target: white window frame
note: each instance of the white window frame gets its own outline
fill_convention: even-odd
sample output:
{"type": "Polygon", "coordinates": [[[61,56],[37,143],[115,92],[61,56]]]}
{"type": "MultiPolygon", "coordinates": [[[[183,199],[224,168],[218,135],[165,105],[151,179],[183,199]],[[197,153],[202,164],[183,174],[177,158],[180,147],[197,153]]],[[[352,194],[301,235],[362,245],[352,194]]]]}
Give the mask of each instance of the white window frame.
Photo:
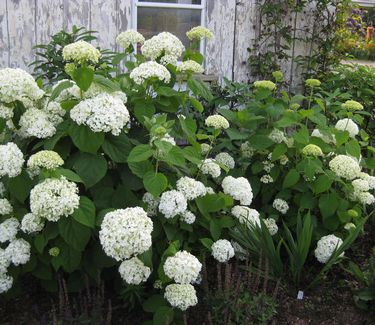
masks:
{"type": "Polygon", "coordinates": [[[354,3],[362,7],[374,7],[375,5],[375,0],[353,0],[353,4],[354,3]]]}
{"type": "MultiPolygon", "coordinates": [[[[174,3],[152,2],[141,2],[137,0],[133,0],[132,13],[132,28],[137,30],[138,7],[157,8],[165,8],[182,9],[186,9],[201,10],[201,26],[205,26],[206,22],[205,16],[206,0],[201,0],[201,5],[191,4],[174,3]]],[[[205,45],[205,41],[203,38],[200,43],[200,53],[204,56],[205,45]]]]}

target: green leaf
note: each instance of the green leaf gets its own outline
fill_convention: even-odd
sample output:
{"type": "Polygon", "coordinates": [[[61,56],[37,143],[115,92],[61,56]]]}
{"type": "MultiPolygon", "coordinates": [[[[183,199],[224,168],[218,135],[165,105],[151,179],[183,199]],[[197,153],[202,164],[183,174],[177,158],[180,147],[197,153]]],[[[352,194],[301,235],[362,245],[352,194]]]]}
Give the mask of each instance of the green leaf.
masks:
{"type": "Polygon", "coordinates": [[[288,148],[285,143],[279,143],[281,144],[277,144],[272,152],[272,161],[275,161],[281,157],[279,156],[281,156],[287,152],[288,148]]]}
{"type": "Polygon", "coordinates": [[[93,78],[94,83],[100,86],[100,88],[108,92],[122,91],[121,90],[120,86],[116,83],[101,75],[94,75],[94,80],[93,78]]]}
{"type": "Polygon", "coordinates": [[[166,300],[164,299],[162,295],[156,295],[158,294],[150,296],[147,300],[145,300],[142,305],[144,311],[150,313],[154,313],[158,310],[157,309],[163,306],[167,306],[166,300]]]}
{"type": "Polygon", "coordinates": [[[205,100],[209,102],[212,100],[213,100],[213,96],[210,90],[206,84],[202,81],[190,78],[187,82],[187,85],[188,87],[192,92],[195,96],[204,98],[205,100]]]}
{"type": "Polygon", "coordinates": [[[361,149],[359,143],[355,140],[353,139],[346,143],[345,142],[345,147],[347,154],[348,154],[359,159],[361,154],[361,149]]]}
{"type": "Polygon", "coordinates": [[[330,189],[333,181],[327,176],[325,175],[321,175],[314,181],[313,185],[313,189],[315,194],[319,194],[324,192],[330,189]]]}
{"type": "Polygon", "coordinates": [[[83,251],[86,247],[86,246],[89,241],[91,234],[91,232],[89,228],[76,221],[72,218],[68,217],[61,217],[58,222],[59,233],[66,243],[74,249],[78,251],[83,251]]]}
{"type": "Polygon", "coordinates": [[[207,216],[212,212],[217,212],[224,208],[226,204],[224,197],[221,196],[217,194],[208,194],[203,197],[198,198],[195,200],[197,205],[199,209],[203,215],[207,216]]]}
{"type": "Polygon", "coordinates": [[[154,197],[158,197],[167,187],[168,185],[168,181],[165,175],[161,173],[156,173],[153,171],[148,171],[143,177],[143,182],[146,190],[151,193],[154,197]]]}
{"type": "Polygon", "coordinates": [[[230,128],[226,130],[225,131],[231,140],[244,140],[248,138],[248,134],[243,132],[240,132],[238,129],[230,128]]]}
{"type": "Polygon", "coordinates": [[[319,202],[319,207],[323,217],[328,217],[333,215],[336,211],[339,206],[338,194],[334,193],[328,193],[330,194],[325,194],[320,197],[319,202]]]}
{"type": "Polygon", "coordinates": [[[142,177],[150,170],[154,170],[155,167],[153,165],[150,160],[146,160],[146,161],[130,163],[131,162],[128,162],[128,166],[132,173],[140,178],[144,178],[142,177]]]}
{"type": "Polygon", "coordinates": [[[127,159],[128,163],[135,163],[144,161],[153,156],[153,151],[151,146],[146,144],[140,144],[142,145],[138,145],[131,150],[127,159]]]}
{"type": "Polygon", "coordinates": [[[21,174],[16,177],[12,178],[9,179],[8,184],[8,189],[11,195],[15,197],[19,202],[24,203],[27,197],[28,197],[33,185],[31,180],[30,178],[24,170],[21,174]]]}
{"type": "Polygon", "coordinates": [[[68,131],[71,138],[75,146],[79,149],[84,152],[92,153],[96,153],[104,141],[104,133],[97,133],[92,131],[87,127],[82,125],[80,126],[72,122],[68,131]]]}
{"type": "Polygon", "coordinates": [[[60,247],[60,253],[58,257],[55,258],[61,261],[60,262],[60,263],[62,267],[63,267],[65,271],[70,273],[79,268],[79,266],[81,262],[81,251],[79,250],[74,249],[74,248],[67,245],[63,245],[60,247]]]}
{"type": "Polygon", "coordinates": [[[132,147],[132,146],[127,135],[123,134],[117,136],[110,135],[106,135],[104,142],[102,146],[103,151],[115,162],[120,163],[126,163],[130,151],[132,147]]]}
{"type": "Polygon", "coordinates": [[[84,196],[81,196],[80,199],[79,207],[74,212],[72,216],[75,220],[82,224],[91,228],[95,228],[95,221],[96,211],[95,206],[92,201],[88,198],[84,196]]]}
{"type": "Polygon", "coordinates": [[[152,117],[155,113],[156,110],[154,105],[151,103],[144,101],[145,100],[140,101],[136,100],[138,101],[135,101],[133,111],[135,116],[140,123],[144,123],[144,119],[145,117],[152,118],[152,117]]]}
{"type": "Polygon", "coordinates": [[[39,234],[35,236],[34,241],[34,245],[37,250],[40,254],[43,254],[43,251],[48,242],[45,238],[43,234],[39,234]]]}
{"type": "Polygon", "coordinates": [[[296,169],[291,169],[287,174],[285,178],[284,177],[283,186],[284,189],[287,188],[294,186],[299,180],[300,179],[300,175],[296,169]]]}
{"type": "Polygon", "coordinates": [[[172,322],[174,318],[174,310],[170,307],[166,306],[162,306],[157,309],[153,316],[153,325],[161,325],[172,324],[172,322]]]}
{"type": "Polygon", "coordinates": [[[211,238],[201,238],[200,240],[204,247],[205,247],[209,250],[211,250],[211,248],[214,242],[213,241],[211,238]]]}
{"type": "Polygon", "coordinates": [[[73,79],[81,90],[83,91],[87,91],[92,83],[94,78],[94,70],[86,67],[81,67],[79,68],[75,69],[73,73],[73,79]]]}
{"type": "Polygon", "coordinates": [[[53,90],[49,99],[49,101],[53,101],[54,100],[60,95],[62,91],[69,88],[73,86],[73,83],[71,81],[67,80],[62,82],[53,90]]]}
{"type": "Polygon", "coordinates": [[[91,187],[101,180],[106,174],[107,170],[107,162],[103,156],[101,156],[85,153],[80,153],[78,157],[74,162],[73,169],[76,171],[83,181],[87,188],[91,187]]]}
{"type": "Polygon", "coordinates": [[[184,154],[181,148],[177,147],[178,146],[173,146],[166,155],[166,156],[162,159],[171,165],[182,166],[186,165],[185,164],[185,161],[184,154]]]}
{"type": "Polygon", "coordinates": [[[222,230],[220,223],[220,222],[215,219],[212,219],[210,222],[210,233],[214,241],[216,241],[220,238],[222,230]]]}
{"type": "Polygon", "coordinates": [[[335,132],[335,136],[336,142],[337,147],[339,147],[343,144],[349,140],[350,136],[348,131],[340,131],[336,130],[335,132]]]}
{"type": "Polygon", "coordinates": [[[308,130],[304,125],[300,130],[293,135],[294,140],[299,143],[302,144],[307,145],[309,142],[309,132],[308,130]]]}
{"type": "Polygon", "coordinates": [[[199,113],[203,113],[204,112],[204,108],[202,104],[196,99],[192,97],[189,97],[189,99],[192,105],[199,113]]]}
{"type": "Polygon", "coordinates": [[[58,174],[63,176],[67,178],[69,180],[74,182],[83,183],[83,181],[80,177],[79,175],[78,175],[74,172],[68,169],[60,168],[57,169],[58,174]]]}

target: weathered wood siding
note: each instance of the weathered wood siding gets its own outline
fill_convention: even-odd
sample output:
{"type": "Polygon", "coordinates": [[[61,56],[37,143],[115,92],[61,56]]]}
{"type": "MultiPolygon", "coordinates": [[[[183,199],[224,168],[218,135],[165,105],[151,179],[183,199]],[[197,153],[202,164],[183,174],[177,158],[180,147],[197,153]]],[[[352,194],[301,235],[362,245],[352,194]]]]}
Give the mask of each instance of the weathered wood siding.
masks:
{"type": "MultiPolygon", "coordinates": [[[[132,27],[132,0],[0,0],[0,67],[19,67],[27,69],[28,64],[33,61],[35,54],[31,47],[36,44],[47,42],[50,36],[62,29],[70,30],[73,25],[82,26],[99,31],[98,47],[117,50],[115,39],[118,33],[132,27]]],[[[206,67],[207,73],[219,75],[220,80],[224,77],[240,81],[246,81],[251,73],[247,64],[248,53],[247,49],[257,36],[257,15],[256,0],[207,0],[205,16],[207,27],[211,29],[215,36],[214,40],[206,43],[206,67]]]]}

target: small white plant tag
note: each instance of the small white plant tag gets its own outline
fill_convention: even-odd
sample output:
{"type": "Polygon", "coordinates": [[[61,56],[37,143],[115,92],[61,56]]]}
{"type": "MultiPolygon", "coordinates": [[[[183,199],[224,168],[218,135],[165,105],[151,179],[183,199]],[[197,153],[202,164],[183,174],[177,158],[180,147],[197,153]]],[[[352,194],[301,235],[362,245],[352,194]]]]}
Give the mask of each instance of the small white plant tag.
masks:
{"type": "Polygon", "coordinates": [[[297,298],[297,300],[303,300],[304,296],[304,292],[302,291],[298,291],[297,298]]]}

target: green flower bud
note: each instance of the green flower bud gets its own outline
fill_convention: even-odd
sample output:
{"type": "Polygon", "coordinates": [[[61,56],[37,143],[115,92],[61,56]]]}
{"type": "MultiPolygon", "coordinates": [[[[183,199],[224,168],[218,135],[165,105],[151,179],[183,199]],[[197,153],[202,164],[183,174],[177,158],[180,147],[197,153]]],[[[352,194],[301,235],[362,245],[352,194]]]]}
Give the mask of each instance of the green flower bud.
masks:
{"type": "Polygon", "coordinates": [[[320,87],[321,83],[318,79],[308,79],[305,81],[305,85],[308,87],[314,88],[315,87],[320,87]]]}
{"type": "Polygon", "coordinates": [[[364,108],[362,104],[356,101],[352,100],[349,100],[347,101],[341,105],[342,108],[347,110],[350,111],[363,110],[364,108]]]}
{"type": "Polygon", "coordinates": [[[352,218],[357,218],[358,216],[358,212],[356,210],[352,209],[351,209],[347,211],[348,215],[352,218]]]}
{"type": "Polygon", "coordinates": [[[271,81],[267,80],[260,80],[262,81],[258,81],[254,82],[254,87],[256,88],[260,88],[267,89],[271,91],[272,91],[276,88],[276,84],[271,81]]]}
{"type": "Polygon", "coordinates": [[[49,255],[53,257],[57,257],[60,253],[60,249],[57,247],[53,247],[49,249],[49,255]]]}
{"type": "Polygon", "coordinates": [[[167,132],[167,131],[164,127],[161,126],[157,127],[154,131],[155,135],[158,137],[163,137],[167,132]]]}
{"type": "Polygon", "coordinates": [[[275,71],[271,73],[273,74],[272,75],[276,81],[277,82],[282,82],[283,80],[283,76],[284,78],[282,71],[275,71]]]}

